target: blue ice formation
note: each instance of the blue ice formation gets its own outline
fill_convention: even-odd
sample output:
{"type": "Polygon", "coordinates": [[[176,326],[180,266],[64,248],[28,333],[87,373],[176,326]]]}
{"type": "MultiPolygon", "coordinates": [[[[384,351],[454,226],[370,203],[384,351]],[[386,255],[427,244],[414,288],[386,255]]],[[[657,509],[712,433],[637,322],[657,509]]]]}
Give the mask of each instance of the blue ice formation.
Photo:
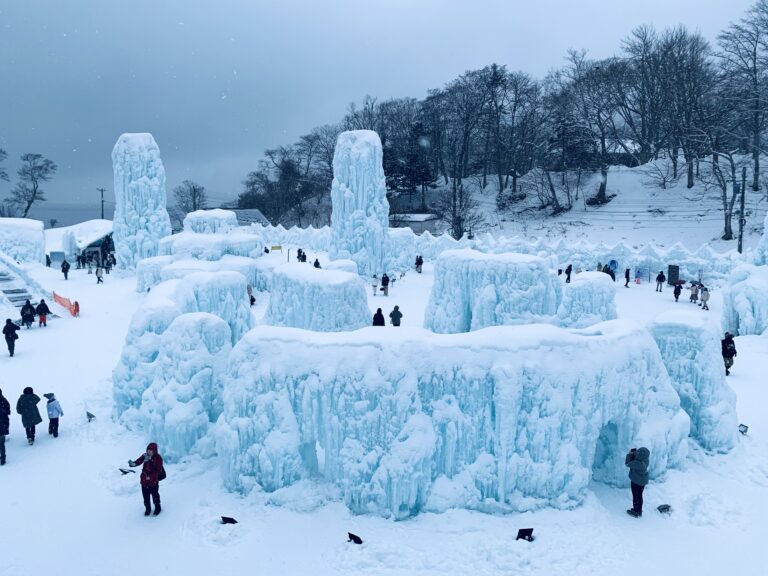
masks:
{"type": "Polygon", "coordinates": [[[276,326],[292,327],[323,332],[333,332],[358,329],[370,325],[371,317],[367,302],[366,285],[357,274],[336,270],[318,269],[308,263],[291,263],[274,268],[271,279],[269,303],[265,317],[266,323],[276,326]]]}
{"type": "Polygon", "coordinates": [[[438,333],[452,333],[465,332],[492,326],[554,321],[561,298],[561,288],[557,277],[553,275],[544,259],[534,256],[515,254],[486,254],[467,249],[463,250],[451,250],[441,253],[435,265],[435,279],[425,314],[424,327],[438,333]]]}
{"type": "Polygon", "coordinates": [[[722,334],[698,311],[672,311],[657,317],[648,327],[658,346],[672,384],[679,395],[682,408],[691,418],[691,435],[704,449],[726,453],[735,445],[737,428],[736,396],[726,383],[720,345],[722,334]]]}
{"type": "Polygon", "coordinates": [[[25,218],[0,218],[0,253],[3,253],[14,261],[20,263],[45,263],[46,247],[46,240],[44,232],[44,225],[42,221],[25,218]]]}
{"type": "Polygon", "coordinates": [[[237,215],[232,211],[220,209],[211,209],[209,210],[199,210],[188,213],[185,217],[183,223],[184,231],[204,234],[225,233],[238,227],[237,215]]]}
{"type": "Polygon", "coordinates": [[[333,160],[331,235],[329,255],[331,259],[352,259],[358,264],[358,273],[365,277],[387,272],[389,244],[388,240],[389,212],[384,171],[382,145],[377,133],[369,130],[342,132],[338,137],[333,160]]]}
{"type": "Polygon", "coordinates": [[[209,272],[232,271],[242,274],[246,279],[247,283],[253,286],[259,282],[258,260],[240,256],[225,255],[217,260],[200,260],[187,257],[159,256],[142,260],[137,266],[136,271],[137,283],[136,290],[141,293],[146,292],[162,282],[173,279],[182,278],[197,272],[209,272]]]}
{"type": "Polygon", "coordinates": [[[723,329],[727,330],[736,335],[747,335],[762,334],[768,331],[768,266],[756,266],[745,264],[734,269],[728,279],[728,284],[723,291],[723,304],[722,321],[723,329]]]}
{"type": "Polygon", "coordinates": [[[768,265],[768,212],[766,215],[763,225],[763,232],[760,240],[754,254],[754,264],[760,266],[768,265]]]}
{"type": "Polygon", "coordinates": [[[143,394],[159,376],[163,367],[157,361],[163,350],[164,343],[174,345],[172,340],[163,341],[162,336],[175,319],[187,313],[206,312],[223,320],[229,328],[231,346],[254,326],[246,293],[246,278],[237,272],[226,271],[222,272],[197,272],[183,278],[164,282],[153,288],[132,318],[118,365],[113,372],[113,394],[117,414],[127,424],[142,423],[142,418],[134,412],[141,406],[143,394]]]}
{"type": "Polygon", "coordinates": [[[165,171],[160,156],[160,151],[152,135],[148,133],[122,134],[118,139],[112,151],[112,157],[114,178],[115,208],[113,223],[113,237],[118,268],[133,269],[141,259],[156,256],[160,239],[171,234],[171,224],[166,208],[165,171]]]}
{"type": "Polygon", "coordinates": [[[259,325],[233,347],[224,389],[224,410],[214,433],[226,488],[246,493],[257,486],[271,492],[309,478],[336,486],[351,511],[401,519],[423,511],[461,507],[482,510],[528,510],[543,506],[567,508],[582,502],[591,479],[615,485],[628,485],[624,456],[629,447],[643,445],[651,448],[651,478],[681,463],[686,454],[690,422],[669,379],[657,347],[647,330],[621,321],[611,321],[583,330],[566,330],[549,325],[495,327],[464,334],[440,335],[414,328],[386,331],[371,327],[349,333],[321,333],[259,325]]]}
{"type": "Polygon", "coordinates": [[[584,328],[603,321],[617,319],[617,313],[615,299],[615,284],[608,275],[602,272],[584,272],[571,275],[571,282],[564,287],[562,300],[557,311],[558,323],[563,327],[584,328]]]}

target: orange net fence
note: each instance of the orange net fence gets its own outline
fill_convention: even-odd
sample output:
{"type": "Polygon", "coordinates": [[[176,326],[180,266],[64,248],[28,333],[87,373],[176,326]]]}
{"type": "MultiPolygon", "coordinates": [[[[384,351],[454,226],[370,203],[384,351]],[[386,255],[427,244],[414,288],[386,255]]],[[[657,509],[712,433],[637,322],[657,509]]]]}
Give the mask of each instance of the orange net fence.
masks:
{"type": "Polygon", "coordinates": [[[72,316],[76,317],[79,316],[80,309],[77,301],[72,302],[67,298],[60,295],[55,292],[53,292],[54,301],[64,308],[68,309],[72,316]]]}

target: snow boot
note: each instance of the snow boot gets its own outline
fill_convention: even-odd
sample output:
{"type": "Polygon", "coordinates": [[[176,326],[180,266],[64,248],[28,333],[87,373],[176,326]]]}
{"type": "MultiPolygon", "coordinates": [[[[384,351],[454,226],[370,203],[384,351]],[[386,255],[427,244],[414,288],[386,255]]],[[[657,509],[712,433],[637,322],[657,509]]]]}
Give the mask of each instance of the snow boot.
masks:
{"type": "Polygon", "coordinates": [[[29,445],[33,445],[34,443],[34,439],[32,438],[28,438],[28,443],[29,445]]]}
{"type": "Polygon", "coordinates": [[[150,507],[146,507],[145,509],[144,516],[150,516],[151,512],[151,508],[150,507]]]}
{"type": "Polygon", "coordinates": [[[642,512],[638,512],[633,509],[629,509],[625,512],[627,512],[627,514],[633,517],[638,518],[642,516],[642,512]]]}
{"type": "Polygon", "coordinates": [[[154,516],[158,516],[161,512],[161,508],[160,504],[157,504],[155,505],[154,516]]]}

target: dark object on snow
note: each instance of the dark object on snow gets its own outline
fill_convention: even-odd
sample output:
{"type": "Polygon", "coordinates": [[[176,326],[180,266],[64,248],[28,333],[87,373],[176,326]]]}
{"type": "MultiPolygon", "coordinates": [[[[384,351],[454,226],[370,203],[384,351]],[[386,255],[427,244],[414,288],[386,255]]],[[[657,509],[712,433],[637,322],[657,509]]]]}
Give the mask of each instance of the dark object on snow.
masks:
{"type": "Polygon", "coordinates": [[[88,422],[90,422],[95,419],[95,415],[87,411],[86,410],[86,414],[88,422]]]}
{"type": "Polygon", "coordinates": [[[527,528],[525,529],[519,529],[517,535],[516,540],[522,539],[531,542],[534,540],[533,532],[533,528],[527,528]]]}
{"type": "Polygon", "coordinates": [[[363,540],[358,536],[352,533],[348,532],[348,538],[347,542],[352,542],[359,545],[363,543],[363,540]]]}
{"type": "Polygon", "coordinates": [[[129,469],[119,468],[120,472],[124,475],[125,475],[129,473],[135,473],[135,470],[129,469]]]}
{"type": "Polygon", "coordinates": [[[237,524],[238,522],[237,520],[231,517],[223,516],[221,516],[222,524],[237,524]]]}
{"type": "Polygon", "coordinates": [[[743,424],[739,424],[738,428],[739,432],[743,435],[747,435],[748,430],[749,428],[748,426],[743,424]]]}
{"type": "Polygon", "coordinates": [[[671,506],[667,504],[662,504],[657,507],[658,512],[664,514],[671,514],[672,510],[671,506]]]}
{"type": "Polygon", "coordinates": [[[53,393],[46,393],[42,395],[49,400],[53,399],[54,395],[53,393]]]}
{"type": "Polygon", "coordinates": [[[376,312],[373,317],[373,320],[372,325],[375,326],[385,326],[385,320],[381,308],[378,308],[376,312]]]}

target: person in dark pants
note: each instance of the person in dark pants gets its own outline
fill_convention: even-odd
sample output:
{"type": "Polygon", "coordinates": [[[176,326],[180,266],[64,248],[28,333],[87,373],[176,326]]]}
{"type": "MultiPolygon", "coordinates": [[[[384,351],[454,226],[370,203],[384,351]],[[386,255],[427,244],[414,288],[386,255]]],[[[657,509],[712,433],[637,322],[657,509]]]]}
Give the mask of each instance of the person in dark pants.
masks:
{"type": "Polygon", "coordinates": [[[645,446],[638,449],[632,448],[625,458],[625,464],[629,469],[629,475],[633,500],[633,507],[626,512],[636,518],[642,516],[643,500],[643,492],[645,487],[648,483],[648,474],[650,451],[645,446]]]}
{"type": "Polygon", "coordinates": [[[68,278],[68,273],[70,268],[70,264],[68,263],[66,259],[62,260],[61,269],[66,281],[68,278]]]}
{"type": "Polygon", "coordinates": [[[6,464],[6,460],[5,437],[9,434],[10,416],[10,405],[7,399],[3,395],[0,389],[0,466],[5,465],[6,464]]]}
{"type": "Polygon", "coordinates": [[[682,291],[682,287],[680,283],[676,283],[675,286],[673,290],[673,294],[676,302],[678,302],[678,300],[680,296],[682,291]]]}
{"type": "Polygon", "coordinates": [[[566,278],[565,282],[567,283],[571,283],[572,265],[570,264],[566,267],[565,271],[566,275],[566,278]]]}
{"type": "Polygon", "coordinates": [[[725,371],[726,375],[730,375],[730,369],[734,363],[734,358],[737,354],[733,334],[726,332],[721,343],[722,354],[725,366],[725,371]]]}
{"type": "Polygon", "coordinates": [[[18,338],[17,330],[20,330],[20,327],[12,322],[10,318],[8,318],[4,327],[2,331],[11,358],[14,356],[15,346],[15,342],[18,338]]]}
{"type": "Polygon", "coordinates": [[[625,270],[624,276],[625,278],[625,287],[629,287],[630,277],[630,269],[628,268],[626,269],[625,270]]]}
{"type": "Polygon", "coordinates": [[[16,411],[21,416],[23,425],[25,429],[27,438],[30,445],[34,444],[35,436],[35,427],[42,422],[42,418],[37,407],[40,399],[33,391],[32,387],[26,387],[17,402],[16,411]]]}
{"type": "Polygon", "coordinates": [[[31,303],[28,298],[25,303],[20,310],[22,325],[29,329],[34,321],[35,311],[35,307],[31,303]]]}
{"type": "Polygon", "coordinates": [[[385,326],[385,319],[382,311],[379,307],[373,317],[373,321],[372,325],[375,326],[385,326]]]}
{"type": "Polygon", "coordinates": [[[399,306],[395,305],[393,311],[389,315],[391,322],[392,326],[400,326],[401,320],[403,316],[399,309],[399,306]]]}
{"type": "Polygon", "coordinates": [[[162,457],[158,452],[158,448],[156,443],[153,442],[148,445],[145,453],[135,460],[129,460],[128,464],[131,467],[142,465],[142,471],[140,477],[140,482],[145,510],[144,516],[149,516],[151,512],[150,499],[154,504],[154,516],[160,515],[161,509],[159,490],[159,481],[165,478],[165,474],[162,457]]]}
{"type": "Polygon", "coordinates": [[[51,312],[44,299],[41,299],[36,309],[36,312],[39,318],[39,327],[47,326],[47,316],[51,314],[51,312]]]}
{"type": "Polygon", "coordinates": [[[58,438],[59,418],[64,415],[64,414],[60,404],[53,393],[47,393],[43,396],[48,399],[47,406],[47,410],[49,421],[48,433],[55,438],[58,438]]]}
{"type": "Polygon", "coordinates": [[[382,276],[381,281],[381,286],[383,289],[384,296],[388,296],[388,292],[390,281],[390,279],[386,273],[385,272],[382,276]]]}

